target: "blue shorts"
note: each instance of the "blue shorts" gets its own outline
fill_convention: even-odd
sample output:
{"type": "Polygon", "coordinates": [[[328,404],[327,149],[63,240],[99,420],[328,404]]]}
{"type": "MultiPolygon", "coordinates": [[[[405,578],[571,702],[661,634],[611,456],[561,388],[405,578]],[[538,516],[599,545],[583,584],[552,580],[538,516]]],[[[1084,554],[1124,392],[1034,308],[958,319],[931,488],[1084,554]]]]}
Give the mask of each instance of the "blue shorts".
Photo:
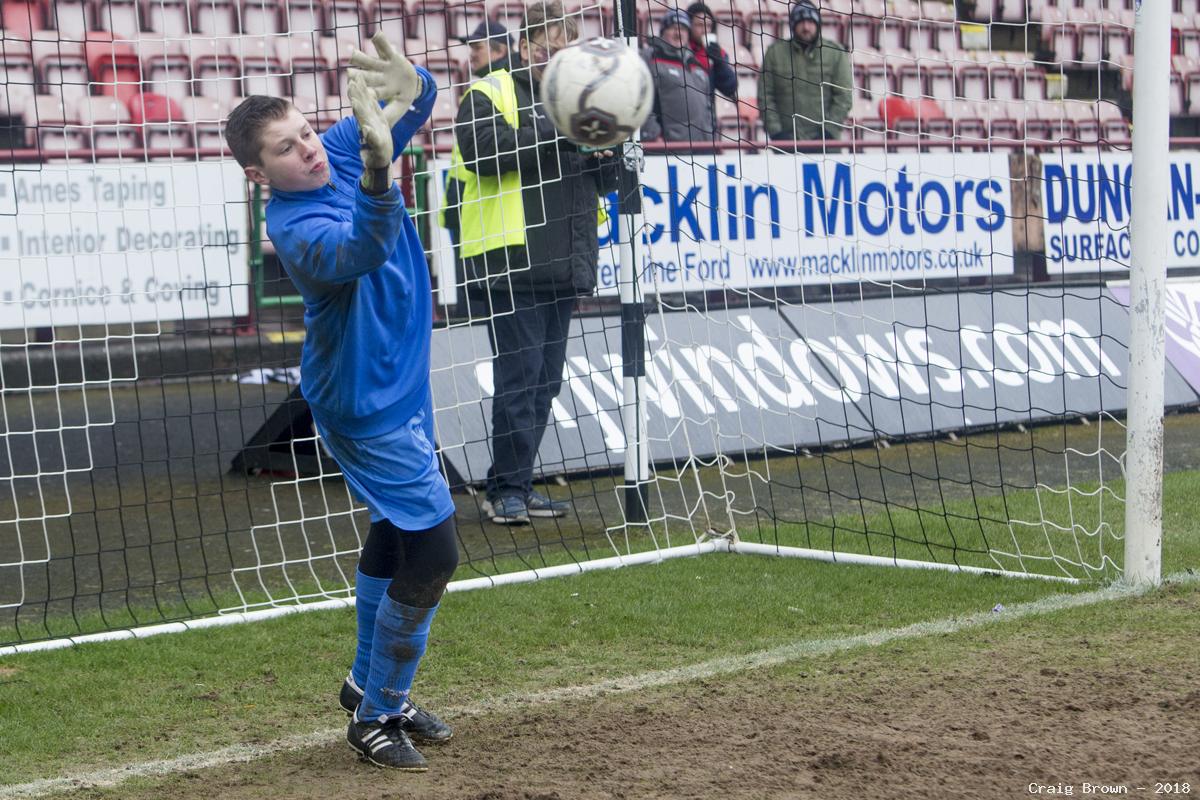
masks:
{"type": "Polygon", "coordinates": [[[386,519],[400,529],[411,531],[424,530],[436,526],[454,513],[455,508],[429,436],[424,411],[420,412],[394,431],[373,438],[355,439],[332,432],[316,421],[324,445],[339,466],[353,494],[369,508],[372,522],[386,519]]]}

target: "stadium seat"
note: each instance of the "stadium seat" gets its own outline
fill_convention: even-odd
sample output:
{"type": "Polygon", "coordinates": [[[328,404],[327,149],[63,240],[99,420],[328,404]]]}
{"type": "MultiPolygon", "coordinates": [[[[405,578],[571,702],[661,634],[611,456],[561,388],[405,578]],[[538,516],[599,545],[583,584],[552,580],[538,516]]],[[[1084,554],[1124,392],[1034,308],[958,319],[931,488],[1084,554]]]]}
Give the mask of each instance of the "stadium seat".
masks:
{"type": "Polygon", "coordinates": [[[745,49],[745,41],[744,36],[745,28],[740,16],[734,18],[731,11],[723,15],[724,19],[718,19],[715,32],[717,36],[719,46],[731,55],[741,49],[745,49]]]}
{"type": "Polygon", "coordinates": [[[892,0],[890,12],[879,21],[876,34],[877,40],[877,47],[884,52],[906,51],[910,49],[909,41],[910,31],[910,20],[916,20],[919,16],[919,5],[913,0],[892,0]]]}
{"type": "Polygon", "coordinates": [[[1188,114],[1188,91],[1191,85],[1191,76],[1200,72],[1200,60],[1183,55],[1174,55],[1172,59],[1172,69],[1169,99],[1170,116],[1179,116],[1188,114]]]}
{"type": "Polygon", "coordinates": [[[957,97],[957,89],[955,68],[954,63],[957,57],[957,51],[949,51],[945,53],[928,53],[919,57],[918,62],[926,94],[933,98],[943,102],[957,97]]]}
{"type": "Polygon", "coordinates": [[[358,46],[359,42],[349,38],[325,37],[320,40],[320,49],[331,72],[332,89],[338,96],[345,96],[348,84],[348,74],[346,70],[353,48],[358,46]]]}
{"type": "Polygon", "coordinates": [[[326,19],[326,6],[323,0],[291,0],[283,6],[283,16],[284,30],[292,34],[300,34],[318,32],[325,30],[327,26],[326,19]]]}
{"type": "Polygon", "coordinates": [[[34,86],[30,83],[9,83],[0,94],[0,124],[5,130],[10,142],[19,142],[26,147],[34,145],[34,130],[24,124],[25,110],[36,95],[34,86]]]}
{"type": "Polygon", "coordinates": [[[209,96],[228,102],[234,97],[240,96],[242,74],[241,65],[236,55],[229,51],[229,43],[233,40],[222,37],[193,36],[188,41],[189,52],[192,58],[193,85],[195,93],[209,96]]]}
{"type": "Polygon", "coordinates": [[[462,72],[460,63],[446,56],[432,56],[423,60],[423,64],[433,77],[440,92],[457,87],[462,87],[467,83],[467,77],[462,72]]]}
{"type": "Polygon", "coordinates": [[[140,130],[130,123],[130,116],[125,104],[113,96],[90,96],[79,102],[76,113],[79,123],[87,128],[91,137],[91,147],[96,150],[129,150],[141,147],[140,130]]]}
{"type": "MultiPolygon", "coordinates": [[[[0,40],[0,82],[9,90],[15,87],[27,87],[30,93],[34,92],[37,82],[31,46],[29,41],[4,38],[0,40]]],[[[23,113],[24,107],[22,104],[18,109],[18,114],[23,113]]]]}
{"type": "Polygon", "coordinates": [[[111,32],[115,37],[134,41],[143,27],[140,0],[97,0],[94,9],[94,24],[97,29],[111,32]]]}
{"type": "Polygon", "coordinates": [[[231,41],[233,52],[240,62],[242,74],[241,95],[266,95],[276,97],[287,97],[292,94],[291,90],[289,72],[276,56],[274,43],[279,39],[275,36],[263,35],[244,35],[231,41]]]}
{"type": "Polygon", "coordinates": [[[285,31],[282,5],[275,0],[241,0],[241,34],[246,35],[275,35],[285,31]]]}
{"type": "Polygon", "coordinates": [[[891,93],[893,85],[892,73],[888,64],[882,53],[868,50],[855,50],[850,53],[855,85],[863,97],[876,101],[880,98],[891,93]]]}
{"type": "Polygon", "coordinates": [[[5,38],[12,39],[30,39],[34,31],[44,30],[47,26],[43,5],[39,2],[25,2],[18,0],[3,0],[0,14],[5,32],[5,38]]]}
{"type": "Polygon", "coordinates": [[[326,22],[328,26],[328,30],[334,37],[350,39],[356,41],[365,41],[369,35],[369,19],[366,8],[356,0],[330,0],[326,10],[326,22]]]}
{"type": "Polygon", "coordinates": [[[1109,13],[1101,9],[1084,9],[1076,8],[1069,10],[1067,15],[1068,21],[1074,24],[1077,40],[1077,62],[1094,65],[1104,60],[1104,22],[1115,18],[1115,11],[1110,17],[1109,13]]]}
{"type": "MultiPolygon", "coordinates": [[[[909,47],[912,52],[924,55],[956,51],[959,47],[958,32],[957,26],[952,17],[948,20],[919,19],[910,26],[909,35],[909,47]]],[[[927,8],[931,4],[927,4],[922,8],[927,8]]],[[[939,3],[933,5],[943,5],[939,3]]]]}
{"type": "Polygon", "coordinates": [[[843,43],[852,49],[867,48],[878,48],[878,29],[886,11],[884,0],[854,0],[853,12],[850,18],[847,33],[847,40],[843,43]]]}
{"type": "Polygon", "coordinates": [[[897,93],[911,99],[921,98],[929,92],[926,83],[926,73],[923,62],[915,58],[910,60],[903,60],[898,64],[893,65],[897,93]]]}
{"type": "Polygon", "coordinates": [[[1031,113],[1028,106],[1024,101],[995,101],[987,102],[977,101],[975,105],[987,127],[987,138],[1000,142],[1019,143],[1023,141],[1026,122],[1031,113]]]}
{"type": "Polygon", "coordinates": [[[54,0],[48,4],[48,18],[50,22],[57,31],[61,39],[77,41],[82,40],[91,28],[90,7],[87,0],[54,0]]]}
{"type": "Polygon", "coordinates": [[[419,56],[436,53],[445,49],[450,39],[452,14],[449,4],[440,0],[416,0],[411,7],[407,32],[411,40],[407,45],[410,54],[419,56]]]}
{"type": "Polygon", "coordinates": [[[79,125],[74,105],[64,103],[60,95],[37,95],[28,101],[25,112],[25,125],[34,131],[34,144],[40,148],[46,157],[62,157],[73,151],[87,147],[86,130],[79,125]]]}
{"type": "Polygon", "coordinates": [[[915,120],[917,116],[916,111],[911,103],[905,98],[895,95],[882,98],[878,104],[878,115],[884,122],[888,130],[896,130],[898,124],[902,121],[915,120]]]}
{"type": "MultiPolygon", "coordinates": [[[[516,32],[520,30],[523,24],[524,12],[524,6],[515,0],[507,0],[494,5],[493,18],[504,25],[509,31],[516,32]]],[[[654,32],[657,33],[657,22],[668,8],[656,4],[651,10],[650,17],[650,23],[653,27],[654,32]]],[[[642,31],[649,30],[643,26],[642,31]]],[[[639,7],[639,11],[645,10],[639,7]]]]}
{"type": "Polygon", "coordinates": [[[291,91],[288,95],[294,98],[311,98],[314,102],[323,101],[330,91],[329,81],[332,70],[321,48],[322,39],[311,32],[307,33],[297,33],[277,38],[275,42],[276,57],[291,77],[291,91]]]}
{"type": "Polygon", "coordinates": [[[192,81],[191,62],[184,40],[159,36],[155,37],[144,35],[134,46],[138,54],[142,73],[142,91],[157,94],[170,96],[179,99],[190,95],[192,91],[192,81]]]}
{"type": "Polygon", "coordinates": [[[988,100],[990,95],[991,76],[987,62],[981,63],[973,58],[974,53],[970,51],[964,51],[961,60],[956,62],[956,75],[959,86],[959,97],[970,100],[988,100]]]}
{"type": "Polygon", "coordinates": [[[156,32],[167,37],[182,37],[191,35],[193,26],[190,4],[186,0],[153,0],[147,4],[145,11],[145,19],[148,30],[156,32]]]}
{"type": "Polygon", "coordinates": [[[191,0],[193,8],[192,30],[194,34],[203,34],[219,36],[231,36],[240,33],[237,20],[238,10],[233,0],[191,0]]]}
{"type": "Polygon", "coordinates": [[[458,108],[458,92],[453,90],[439,92],[430,117],[430,125],[434,128],[450,128],[454,125],[458,108]]]}
{"type": "Polygon", "coordinates": [[[102,35],[110,38],[112,34],[102,34],[98,32],[91,32],[84,47],[90,79],[97,93],[116,96],[123,104],[128,97],[141,91],[142,75],[138,53],[132,43],[100,40],[94,38],[102,35]]]}
{"type": "Polygon", "coordinates": [[[1179,54],[1194,58],[1200,58],[1200,30],[1193,28],[1179,29],[1178,50],[1179,54]]]}
{"type": "MultiPolygon", "coordinates": [[[[851,35],[852,8],[848,6],[843,10],[832,8],[827,5],[821,7],[822,25],[822,37],[849,47],[851,35]]],[[[786,11],[779,16],[779,37],[786,39],[792,36],[786,11]]]]}
{"type": "Polygon", "coordinates": [[[194,146],[199,149],[219,150],[225,147],[223,136],[223,126],[230,110],[238,105],[244,98],[232,96],[225,99],[202,97],[189,98],[189,102],[181,103],[185,115],[189,120],[189,127],[193,135],[194,146]]]}
{"type": "Polygon", "coordinates": [[[69,104],[89,94],[89,73],[83,45],[80,41],[60,41],[56,32],[35,32],[31,45],[33,59],[40,78],[39,83],[45,93],[57,96],[61,101],[69,104]]]}
{"type": "MultiPolygon", "coordinates": [[[[404,13],[404,3],[400,0],[377,0],[370,6],[371,33],[382,30],[389,41],[394,42],[408,51],[407,38],[418,35],[410,28],[409,21],[420,28],[421,34],[426,34],[432,28],[434,33],[442,29],[442,42],[445,43],[445,3],[441,2],[434,3],[442,9],[442,26],[435,19],[431,25],[427,25],[419,18],[409,20],[404,13]]],[[[420,12],[414,10],[414,17],[419,16],[420,12]]]]}
{"type": "MultiPolygon", "coordinates": [[[[772,43],[780,38],[786,27],[786,17],[782,17],[776,13],[764,10],[752,12],[744,16],[747,29],[746,33],[748,46],[758,54],[765,51],[772,43]]],[[[826,29],[823,34],[828,38],[833,38],[826,29]]],[[[826,12],[822,10],[823,17],[826,12]]]]}
{"type": "Polygon", "coordinates": [[[1108,101],[1101,101],[1098,105],[1098,116],[1102,138],[1108,142],[1128,142],[1130,137],[1130,128],[1129,123],[1122,114],[1120,109],[1113,103],[1108,101]]]}

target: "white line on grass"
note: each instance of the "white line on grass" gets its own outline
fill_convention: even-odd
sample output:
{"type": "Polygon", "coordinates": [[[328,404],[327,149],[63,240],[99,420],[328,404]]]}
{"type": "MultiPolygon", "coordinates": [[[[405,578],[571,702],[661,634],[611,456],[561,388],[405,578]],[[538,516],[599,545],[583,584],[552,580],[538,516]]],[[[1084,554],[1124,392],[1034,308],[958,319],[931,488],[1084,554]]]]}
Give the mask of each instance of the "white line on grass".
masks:
{"type": "MultiPolygon", "coordinates": [[[[958,632],[987,625],[1144,594],[1155,587],[1116,585],[1085,593],[1057,595],[1005,608],[999,612],[986,612],[925,622],[848,637],[800,641],[745,655],[718,658],[686,666],[642,673],[585,685],[556,688],[530,694],[516,694],[478,701],[468,706],[444,709],[447,716],[472,716],[515,711],[525,708],[591,698],[612,693],[626,693],[779,665],[804,658],[827,655],[861,647],[877,647],[892,642],[958,632]]],[[[70,776],[0,787],[0,800],[35,798],[55,792],[113,787],[133,778],[153,778],[256,760],[281,752],[326,746],[341,740],[345,734],[342,727],[287,737],[265,744],[235,745],[214,751],[96,771],[70,776]]],[[[1190,572],[1168,576],[1165,583],[1188,584],[1200,582],[1200,573],[1190,572]]]]}

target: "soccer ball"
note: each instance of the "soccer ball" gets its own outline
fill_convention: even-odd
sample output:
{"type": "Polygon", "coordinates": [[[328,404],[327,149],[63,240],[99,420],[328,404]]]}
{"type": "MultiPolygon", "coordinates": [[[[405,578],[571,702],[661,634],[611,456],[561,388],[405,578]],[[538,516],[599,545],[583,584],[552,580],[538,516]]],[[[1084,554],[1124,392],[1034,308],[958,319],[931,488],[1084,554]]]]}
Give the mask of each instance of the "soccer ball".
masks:
{"type": "Polygon", "coordinates": [[[653,103],[653,83],[648,69],[639,54],[617,39],[594,38],[563,49],[550,60],[541,83],[541,100],[552,122],[565,137],[576,144],[592,148],[612,147],[630,138],[646,119],[653,103]]]}

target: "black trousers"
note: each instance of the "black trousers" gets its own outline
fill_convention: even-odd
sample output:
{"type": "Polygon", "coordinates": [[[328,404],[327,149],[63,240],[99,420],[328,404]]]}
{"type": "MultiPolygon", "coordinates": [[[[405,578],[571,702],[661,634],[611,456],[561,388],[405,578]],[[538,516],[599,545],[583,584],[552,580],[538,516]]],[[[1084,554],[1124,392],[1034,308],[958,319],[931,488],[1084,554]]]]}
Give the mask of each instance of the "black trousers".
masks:
{"type": "Polygon", "coordinates": [[[487,477],[487,497],[493,502],[503,496],[525,497],[532,489],[533,466],[547,425],[553,400],[561,390],[570,322],[578,300],[574,294],[564,295],[508,292],[506,288],[488,293],[488,332],[493,355],[492,464],[487,477]]]}

